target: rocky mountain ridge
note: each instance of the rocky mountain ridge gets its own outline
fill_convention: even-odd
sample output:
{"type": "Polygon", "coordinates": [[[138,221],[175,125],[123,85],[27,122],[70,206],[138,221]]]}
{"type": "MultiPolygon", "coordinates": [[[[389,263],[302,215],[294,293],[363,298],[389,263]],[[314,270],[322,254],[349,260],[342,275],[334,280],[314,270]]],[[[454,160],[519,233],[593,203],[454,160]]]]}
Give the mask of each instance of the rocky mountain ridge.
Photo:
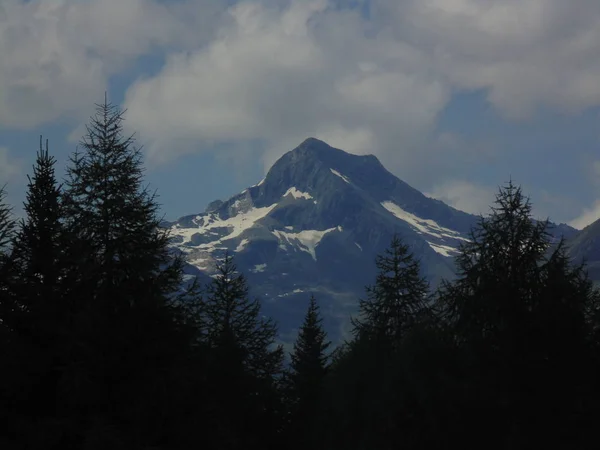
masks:
{"type": "MultiPolygon", "coordinates": [[[[198,272],[210,276],[226,251],[233,253],[239,270],[247,275],[253,294],[262,298],[265,312],[279,321],[283,337],[297,327],[311,292],[320,299],[328,330],[334,339],[344,336],[348,331],[349,317],[354,312],[366,285],[372,283],[375,275],[375,257],[386,249],[396,232],[421,261],[423,272],[433,285],[455,276],[453,259],[461,242],[468,240],[470,229],[476,224],[478,217],[458,210],[440,201],[426,196],[386,170],[374,155],[353,155],[332,147],[317,139],[309,138],[296,148],[283,155],[271,168],[264,179],[227,200],[211,202],[203,213],[183,217],[169,225],[174,250],[182,253],[190,266],[190,276],[198,272]]],[[[554,228],[553,234],[571,237],[577,232],[565,224],[554,228]]]]}

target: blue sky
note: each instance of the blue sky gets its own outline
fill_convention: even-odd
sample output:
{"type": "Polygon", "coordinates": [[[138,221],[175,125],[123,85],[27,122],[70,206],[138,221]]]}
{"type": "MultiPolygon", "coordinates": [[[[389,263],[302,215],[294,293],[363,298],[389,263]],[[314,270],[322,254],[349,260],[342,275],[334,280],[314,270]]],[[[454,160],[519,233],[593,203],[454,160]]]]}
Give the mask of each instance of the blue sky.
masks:
{"type": "Polygon", "coordinates": [[[110,100],[127,109],[126,125],[145,149],[148,183],[157,190],[167,219],[202,211],[208,202],[234,194],[257,182],[276,159],[311,135],[355,154],[374,153],[395,174],[423,192],[469,212],[485,213],[498,187],[511,177],[531,196],[536,216],[582,227],[600,218],[600,4],[595,0],[375,0],[246,0],[2,0],[0,12],[0,184],[6,183],[10,202],[20,205],[41,133],[59,161],[59,174],[84,131],[82,127],[107,90],[110,100]]]}

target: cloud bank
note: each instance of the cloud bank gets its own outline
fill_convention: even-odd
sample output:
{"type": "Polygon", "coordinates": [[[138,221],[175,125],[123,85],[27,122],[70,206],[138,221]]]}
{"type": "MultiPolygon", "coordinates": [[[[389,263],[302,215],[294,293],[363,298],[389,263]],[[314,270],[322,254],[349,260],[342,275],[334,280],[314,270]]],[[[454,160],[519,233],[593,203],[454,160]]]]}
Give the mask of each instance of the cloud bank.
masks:
{"type": "MultiPolygon", "coordinates": [[[[58,120],[81,119],[101,97],[110,78],[130,68],[142,55],[164,55],[166,64],[155,74],[144,74],[127,89],[124,106],[128,109],[127,123],[145,146],[150,166],[163,164],[190,153],[261,147],[265,166],[309,136],[319,137],[332,145],[356,153],[374,153],[391,169],[454,201],[461,209],[480,210],[485,197],[479,190],[490,190],[468,175],[472,161],[485,162],[504,149],[436,130],[439,115],[457,92],[483,91],[491,107],[509,121],[527,121],[546,111],[574,114],[600,106],[600,2],[593,0],[373,0],[362,2],[347,0],[244,0],[234,3],[223,0],[54,0],[3,0],[0,7],[0,128],[27,129],[58,120]]],[[[492,191],[504,180],[494,180],[492,191]]]]}
{"type": "Polygon", "coordinates": [[[16,129],[28,129],[60,119],[81,119],[81,114],[89,111],[90,105],[99,100],[106,88],[109,77],[122,71],[141,56],[157,50],[175,50],[195,45],[211,34],[213,18],[224,6],[216,0],[165,2],[150,0],[32,0],[25,2],[18,0],[3,0],[0,4],[0,104],[0,127],[16,129]]]}

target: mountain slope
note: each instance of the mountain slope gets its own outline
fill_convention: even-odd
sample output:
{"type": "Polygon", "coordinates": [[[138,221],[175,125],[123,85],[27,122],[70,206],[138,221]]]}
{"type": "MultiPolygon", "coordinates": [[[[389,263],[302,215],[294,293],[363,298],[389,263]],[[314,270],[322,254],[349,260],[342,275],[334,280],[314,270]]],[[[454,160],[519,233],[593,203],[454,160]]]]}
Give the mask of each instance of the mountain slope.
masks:
{"type": "Polygon", "coordinates": [[[234,253],[239,270],[247,275],[254,294],[262,297],[265,312],[274,316],[280,323],[284,336],[296,327],[304,314],[305,300],[313,292],[321,302],[327,328],[334,340],[347,333],[349,315],[353,313],[366,285],[372,283],[375,275],[375,257],[386,249],[396,232],[421,261],[424,275],[435,285],[442,279],[454,277],[453,257],[460,243],[467,240],[469,231],[476,223],[477,217],[455,209],[438,200],[427,197],[386,170],[374,155],[356,156],[332,147],[314,138],[309,138],[296,148],[282,156],[272,167],[262,181],[227,200],[211,202],[204,213],[184,217],[170,225],[174,248],[184,254],[189,264],[208,275],[213,274],[217,261],[228,251],[234,253]]]}
{"type": "Polygon", "coordinates": [[[589,225],[579,232],[567,240],[569,256],[577,263],[585,260],[588,273],[591,279],[598,283],[600,282],[600,220],[589,225]]]}

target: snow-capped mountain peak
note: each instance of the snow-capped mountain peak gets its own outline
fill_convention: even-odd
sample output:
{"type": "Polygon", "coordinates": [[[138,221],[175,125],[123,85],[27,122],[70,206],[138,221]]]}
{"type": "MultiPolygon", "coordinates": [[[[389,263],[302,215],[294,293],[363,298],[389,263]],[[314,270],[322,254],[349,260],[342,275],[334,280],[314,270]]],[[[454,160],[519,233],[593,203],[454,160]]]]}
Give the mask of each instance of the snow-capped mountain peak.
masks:
{"type": "Polygon", "coordinates": [[[225,201],[213,201],[203,213],[184,217],[170,225],[173,247],[184,255],[189,264],[206,275],[213,275],[216,264],[226,251],[233,253],[239,270],[246,274],[255,294],[261,297],[267,312],[279,320],[282,332],[296,326],[304,311],[295,298],[314,294],[320,299],[330,333],[334,339],[344,334],[350,313],[354,312],[365,286],[372,283],[375,273],[374,258],[386,249],[394,234],[398,234],[420,261],[424,275],[435,284],[440,279],[454,277],[454,258],[460,244],[468,240],[470,228],[476,224],[477,217],[457,210],[416,190],[385,169],[374,155],[353,155],[332,147],[319,139],[309,138],[296,148],[284,154],[271,168],[263,180],[225,201]]]}

